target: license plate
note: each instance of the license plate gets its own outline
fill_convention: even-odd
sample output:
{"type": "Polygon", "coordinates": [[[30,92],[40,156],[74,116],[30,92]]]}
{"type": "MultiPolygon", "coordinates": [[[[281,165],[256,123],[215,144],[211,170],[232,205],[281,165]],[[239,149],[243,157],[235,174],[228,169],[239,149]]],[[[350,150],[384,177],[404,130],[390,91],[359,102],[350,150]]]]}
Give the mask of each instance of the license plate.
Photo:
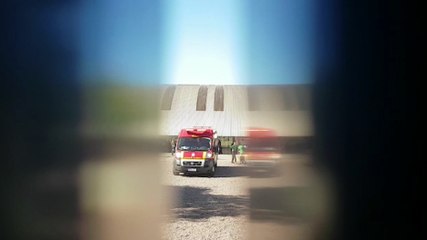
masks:
{"type": "Polygon", "coordinates": [[[190,168],[188,169],[187,170],[187,171],[191,172],[195,172],[198,170],[195,168],[190,168]]]}

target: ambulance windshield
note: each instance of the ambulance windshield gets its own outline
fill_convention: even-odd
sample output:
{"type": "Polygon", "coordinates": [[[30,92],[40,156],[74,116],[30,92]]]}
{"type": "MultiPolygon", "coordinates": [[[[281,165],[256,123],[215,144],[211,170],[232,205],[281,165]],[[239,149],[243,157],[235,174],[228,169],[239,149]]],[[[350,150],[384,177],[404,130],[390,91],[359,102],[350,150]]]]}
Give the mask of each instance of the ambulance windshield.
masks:
{"type": "Polygon", "coordinates": [[[208,138],[180,138],[178,144],[178,149],[181,150],[200,151],[206,151],[210,149],[211,144],[211,140],[208,138]]]}

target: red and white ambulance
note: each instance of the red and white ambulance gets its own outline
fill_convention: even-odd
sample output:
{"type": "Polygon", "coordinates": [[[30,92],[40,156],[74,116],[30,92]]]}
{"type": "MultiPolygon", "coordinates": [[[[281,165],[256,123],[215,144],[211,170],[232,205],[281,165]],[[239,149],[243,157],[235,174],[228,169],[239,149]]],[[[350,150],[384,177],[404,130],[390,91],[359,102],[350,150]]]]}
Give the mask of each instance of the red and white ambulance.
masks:
{"type": "Polygon", "coordinates": [[[217,135],[214,129],[207,127],[196,127],[183,129],[179,133],[175,149],[175,152],[173,164],[173,175],[184,174],[193,174],[213,176],[215,173],[217,166],[218,155],[217,142],[217,135]]]}

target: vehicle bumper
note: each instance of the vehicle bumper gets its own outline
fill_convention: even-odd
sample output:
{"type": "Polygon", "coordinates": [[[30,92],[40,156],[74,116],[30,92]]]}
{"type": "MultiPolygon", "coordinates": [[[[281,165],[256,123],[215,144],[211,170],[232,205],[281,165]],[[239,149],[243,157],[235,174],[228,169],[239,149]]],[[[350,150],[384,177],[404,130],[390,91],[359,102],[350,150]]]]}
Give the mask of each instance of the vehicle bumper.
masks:
{"type": "Polygon", "coordinates": [[[173,168],[175,172],[186,174],[192,174],[196,175],[201,174],[208,174],[212,173],[212,168],[214,164],[214,162],[213,161],[209,161],[203,166],[186,166],[178,165],[175,163],[173,164],[173,168]]]}

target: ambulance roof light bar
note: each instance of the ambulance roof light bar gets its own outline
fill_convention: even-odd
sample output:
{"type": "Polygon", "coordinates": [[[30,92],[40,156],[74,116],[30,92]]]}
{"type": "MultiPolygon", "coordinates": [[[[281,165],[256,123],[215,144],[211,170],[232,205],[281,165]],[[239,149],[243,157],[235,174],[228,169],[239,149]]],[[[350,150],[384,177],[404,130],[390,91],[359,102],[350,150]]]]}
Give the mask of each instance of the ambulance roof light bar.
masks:
{"type": "Polygon", "coordinates": [[[186,128],[187,133],[188,132],[191,132],[196,133],[194,132],[204,133],[209,130],[211,130],[213,132],[214,136],[215,139],[217,135],[217,131],[216,130],[211,128],[212,127],[201,127],[203,128],[195,126],[194,128],[186,128]]]}

